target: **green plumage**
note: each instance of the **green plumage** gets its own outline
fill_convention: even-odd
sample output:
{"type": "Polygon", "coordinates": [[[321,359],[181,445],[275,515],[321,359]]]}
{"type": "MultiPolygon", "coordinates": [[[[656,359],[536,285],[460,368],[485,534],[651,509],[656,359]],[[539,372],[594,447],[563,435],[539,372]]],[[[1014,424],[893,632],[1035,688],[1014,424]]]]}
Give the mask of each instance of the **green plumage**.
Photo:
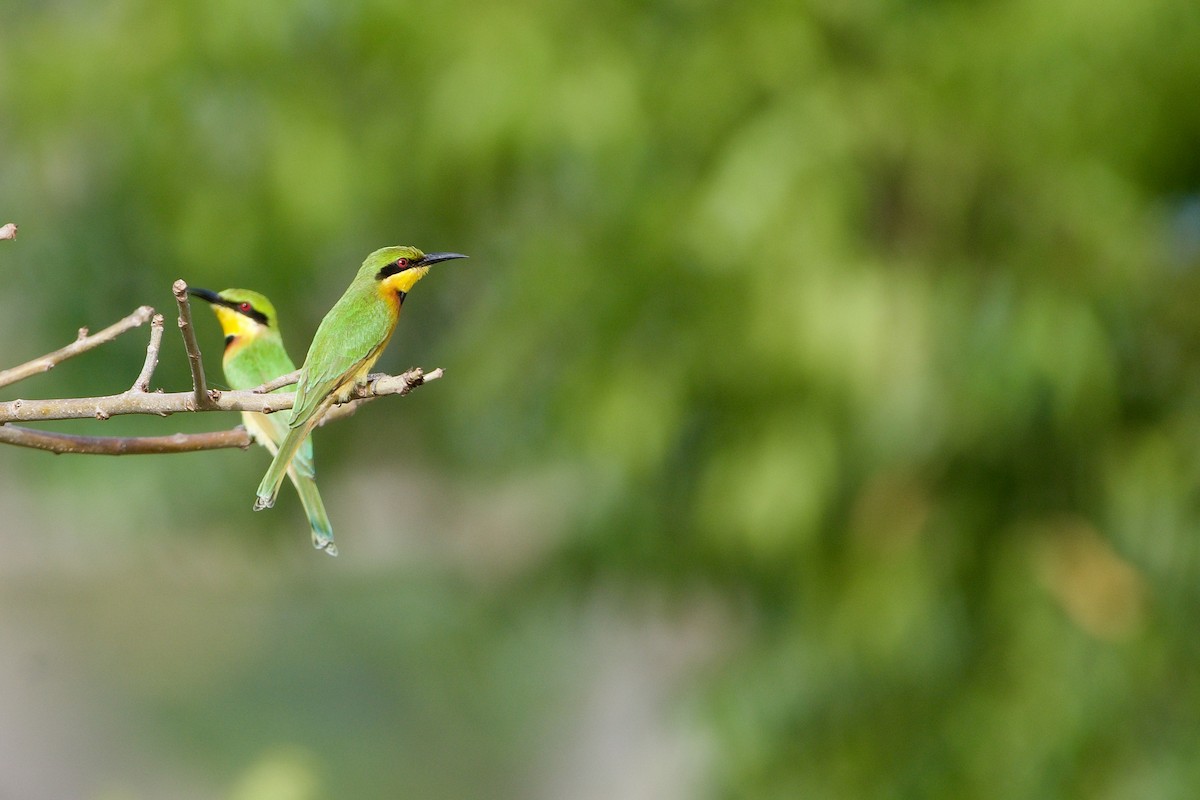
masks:
{"type": "Polygon", "coordinates": [[[413,247],[397,246],[376,250],[364,260],[350,286],[322,320],[310,346],[296,389],[296,401],[287,424],[290,429],[280,445],[279,450],[258,488],[255,509],[273,506],[289,460],[300,452],[312,429],[335,402],[342,401],[362,382],[386,345],[395,327],[401,306],[408,291],[426,274],[434,262],[466,257],[456,253],[425,253],[413,247]]]}
{"type": "MultiPolygon", "coordinates": [[[[255,341],[242,346],[223,363],[225,379],[231,389],[244,390],[256,387],[296,369],[283,344],[278,330],[267,330],[255,341]]],[[[267,415],[263,414],[256,415],[264,428],[270,432],[270,439],[277,447],[287,434],[287,412],[267,415]]],[[[301,474],[312,477],[314,473],[311,441],[307,441],[298,451],[292,462],[301,474]]],[[[290,391],[289,386],[276,390],[276,393],[290,391]]]]}
{"type": "MultiPolygon", "coordinates": [[[[211,303],[226,336],[226,348],[223,366],[226,383],[234,390],[251,389],[296,369],[281,339],[274,307],[265,296],[248,290],[229,289],[216,293],[201,289],[189,289],[190,293],[211,303]]],[[[332,528],[316,484],[311,440],[306,440],[296,451],[286,472],[296,489],[311,528],[313,546],[331,555],[337,555],[332,528]]],[[[274,456],[289,432],[286,413],[266,414],[243,412],[243,421],[251,435],[274,456]]],[[[288,392],[287,386],[276,392],[288,392]]]]}

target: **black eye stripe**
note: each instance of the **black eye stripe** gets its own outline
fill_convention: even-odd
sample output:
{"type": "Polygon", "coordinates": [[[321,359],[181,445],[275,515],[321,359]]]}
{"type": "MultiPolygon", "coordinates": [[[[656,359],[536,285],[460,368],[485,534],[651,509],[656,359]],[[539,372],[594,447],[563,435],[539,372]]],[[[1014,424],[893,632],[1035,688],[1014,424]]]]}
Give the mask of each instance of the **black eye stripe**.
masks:
{"type": "Polygon", "coordinates": [[[225,301],[222,304],[231,309],[267,327],[268,323],[268,317],[260,311],[252,307],[249,311],[244,311],[240,308],[241,302],[225,301]]]}
{"type": "Polygon", "coordinates": [[[379,270],[375,276],[376,280],[381,280],[416,266],[418,263],[408,259],[399,259],[395,262],[389,263],[379,270]],[[397,262],[401,260],[405,262],[403,267],[397,262]]]}

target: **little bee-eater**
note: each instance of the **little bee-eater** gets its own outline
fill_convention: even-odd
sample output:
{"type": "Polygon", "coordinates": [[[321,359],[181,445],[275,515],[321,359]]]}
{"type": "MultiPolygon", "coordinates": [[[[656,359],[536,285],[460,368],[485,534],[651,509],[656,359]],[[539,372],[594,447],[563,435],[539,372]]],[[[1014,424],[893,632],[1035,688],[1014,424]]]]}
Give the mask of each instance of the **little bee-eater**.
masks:
{"type": "Polygon", "coordinates": [[[434,263],[467,257],[457,253],[424,253],[414,247],[395,246],[378,249],[366,258],[347,290],[326,315],[315,333],[297,383],[295,403],[287,423],[288,430],[257,490],[256,510],[272,507],[289,464],[308,438],[308,434],[333,404],[346,401],[357,385],[361,385],[393,334],[406,295],[434,263]]]}
{"type": "MultiPolygon", "coordinates": [[[[232,390],[248,390],[296,369],[283,344],[274,307],[266,297],[256,292],[242,289],[229,289],[219,292],[197,288],[188,288],[190,294],[209,303],[220,322],[225,338],[223,361],[224,377],[232,390]]],[[[295,487],[312,529],[313,546],[331,555],[337,556],[331,525],[316,485],[311,441],[306,441],[293,456],[286,472],[295,487]]],[[[267,415],[255,412],[242,412],[244,426],[254,439],[274,456],[289,432],[282,414],[267,415]]]]}

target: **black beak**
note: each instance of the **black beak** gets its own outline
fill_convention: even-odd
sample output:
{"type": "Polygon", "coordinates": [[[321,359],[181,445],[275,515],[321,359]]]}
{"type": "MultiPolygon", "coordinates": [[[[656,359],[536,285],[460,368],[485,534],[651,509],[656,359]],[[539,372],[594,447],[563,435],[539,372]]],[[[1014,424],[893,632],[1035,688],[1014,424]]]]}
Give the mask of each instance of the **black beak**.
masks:
{"type": "Polygon", "coordinates": [[[189,286],[186,293],[204,300],[212,304],[224,304],[223,299],[215,292],[207,289],[192,287],[189,286]]]}
{"type": "Polygon", "coordinates": [[[443,252],[441,253],[431,253],[424,256],[419,263],[420,266],[428,266],[434,263],[456,259],[464,259],[469,257],[458,253],[443,252]]]}

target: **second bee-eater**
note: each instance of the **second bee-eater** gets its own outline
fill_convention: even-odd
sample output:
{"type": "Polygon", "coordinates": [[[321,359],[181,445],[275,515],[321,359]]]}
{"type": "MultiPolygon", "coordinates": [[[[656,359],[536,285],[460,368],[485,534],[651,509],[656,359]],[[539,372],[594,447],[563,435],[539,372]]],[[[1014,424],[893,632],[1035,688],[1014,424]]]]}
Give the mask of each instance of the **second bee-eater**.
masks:
{"type": "MultiPolygon", "coordinates": [[[[232,390],[248,390],[293,371],[295,367],[283,344],[274,307],[266,297],[256,292],[242,289],[227,289],[220,292],[197,288],[188,288],[190,294],[209,303],[218,319],[225,337],[225,347],[222,364],[226,381],[232,390]]],[[[287,473],[296,489],[311,527],[313,546],[331,555],[337,555],[332,528],[315,482],[312,446],[309,440],[291,458],[287,473]]],[[[254,439],[274,456],[289,431],[283,413],[267,415],[255,412],[242,412],[244,426],[254,439]]]]}
{"type": "Polygon", "coordinates": [[[315,333],[297,383],[295,403],[287,424],[288,430],[258,488],[255,510],[273,506],[281,483],[294,456],[302,450],[312,429],[332,405],[346,400],[357,386],[362,384],[392,335],[407,294],[435,263],[467,257],[457,253],[425,253],[413,247],[395,246],[378,249],[365,259],[347,290],[326,315],[315,333]]]}

